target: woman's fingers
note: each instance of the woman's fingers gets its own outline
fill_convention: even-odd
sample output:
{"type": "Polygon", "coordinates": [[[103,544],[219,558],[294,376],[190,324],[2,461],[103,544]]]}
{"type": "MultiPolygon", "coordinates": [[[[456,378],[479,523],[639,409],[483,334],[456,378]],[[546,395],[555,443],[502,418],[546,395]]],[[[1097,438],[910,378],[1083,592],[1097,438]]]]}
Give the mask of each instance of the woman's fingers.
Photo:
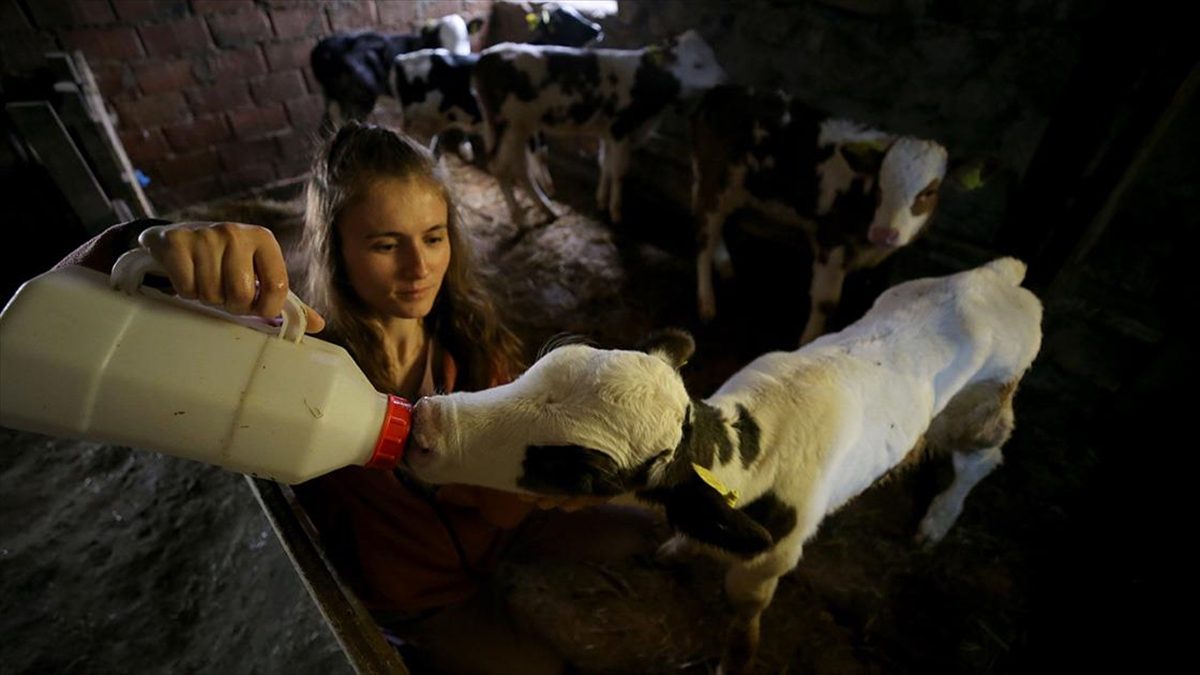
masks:
{"type": "MultiPolygon", "coordinates": [[[[235,223],[193,222],[147,228],[138,240],[165,268],[177,293],[183,297],[222,307],[233,314],[255,314],[268,318],[280,316],[288,289],[286,265],[279,244],[270,230],[258,226],[235,223]]],[[[309,309],[310,332],[323,328],[324,320],[309,309]]]]}
{"type": "Polygon", "coordinates": [[[288,281],[285,262],[281,250],[273,237],[254,248],[251,268],[258,281],[258,296],[252,307],[253,313],[268,318],[278,317],[283,308],[288,292],[288,281]]]}
{"type": "Polygon", "coordinates": [[[326,322],[324,318],[311,307],[305,305],[305,309],[307,317],[306,330],[307,333],[318,333],[324,329],[326,322]]]}

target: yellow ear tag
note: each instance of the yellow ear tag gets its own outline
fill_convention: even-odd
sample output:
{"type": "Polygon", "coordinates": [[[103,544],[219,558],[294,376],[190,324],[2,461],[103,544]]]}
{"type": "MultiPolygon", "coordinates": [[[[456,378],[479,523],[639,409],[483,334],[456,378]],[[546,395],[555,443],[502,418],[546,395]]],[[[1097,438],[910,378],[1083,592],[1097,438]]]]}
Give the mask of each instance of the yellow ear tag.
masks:
{"type": "Polygon", "coordinates": [[[691,463],[696,474],[707,484],[723,496],[730,507],[735,507],[740,496],[736,490],[732,490],[725,485],[709,470],[697,464],[691,463]]]}
{"type": "Polygon", "coordinates": [[[527,22],[528,28],[531,30],[535,30],[537,27],[540,19],[538,15],[531,12],[526,14],[525,18],[527,22]]]}
{"type": "Polygon", "coordinates": [[[851,142],[846,144],[847,149],[852,153],[861,155],[871,151],[884,152],[888,149],[888,144],[885,140],[879,139],[874,139],[876,140],[851,142]]]}
{"type": "Polygon", "coordinates": [[[653,65],[662,67],[666,60],[666,54],[663,48],[656,46],[647,48],[647,55],[649,60],[653,65]]]}
{"type": "Polygon", "coordinates": [[[965,172],[960,176],[960,183],[964,190],[976,190],[984,184],[982,177],[982,163],[976,162],[965,172]]]}

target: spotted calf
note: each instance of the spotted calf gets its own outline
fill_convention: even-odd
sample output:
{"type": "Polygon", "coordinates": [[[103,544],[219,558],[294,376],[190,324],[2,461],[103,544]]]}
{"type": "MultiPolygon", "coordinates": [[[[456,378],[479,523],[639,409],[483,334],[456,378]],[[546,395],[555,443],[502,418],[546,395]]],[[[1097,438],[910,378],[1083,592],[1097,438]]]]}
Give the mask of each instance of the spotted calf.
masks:
{"type": "Polygon", "coordinates": [[[361,121],[371,114],[380,96],[390,96],[390,82],[394,59],[397,55],[427,48],[443,48],[455,54],[468,54],[470,50],[469,34],[478,31],[483,21],[476,19],[468,23],[460,15],[452,14],[429,22],[416,33],[386,35],[369,31],[337,34],[323,39],[314,47],[310,55],[310,65],[326,99],[326,113],[322,128],[333,129],[352,119],[361,121]]]}
{"type": "Polygon", "coordinates": [[[572,6],[553,2],[543,3],[515,2],[508,0],[500,0],[493,3],[487,22],[485,45],[491,46],[507,42],[527,43],[538,45],[557,45],[583,47],[602,41],[605,36],[600,26],[572,6]]]}
{"type": "MultiPolygon", "coordinates": [[[[709,321],[717,314],[712,273],[714,266],[726,276],[732,275],[732,265],[722,237],[723,224],[733,211],[747,206],[785,225],[803,228],[814,255],[810,295],[812,308],[800,342],[804,345],[824,332],[827,319],[839,304],[844,278],[850,272],[875,266],[913,240],[928,226],[947,175],[947,150],[937,142],[875,130],[844,119],[833,118],[781,92],[761,93],[739,86],[721,86],[707,92],[693,118],[693,209],[699,228],[697,266],[698,301],[701,318],[709,321]]],[[[965,188],[967,175],[978,176],[979,163],[969,163],[951,173],[954,184],[965,188]]]]}
{"type": "Polygon", "coordinates": [[[906,282],[884,292],[864,317],[841,332],[825,336],[792,353],[769,353],[748,364],[707,400],[690,398],[677,371],[693,352],[692,338],[684,332],[668,331],[652,337],[641,351],[602,350],[576,344],[552,350],[513,383],[489,390],[424,398],[416,404],[407,465],[419,478],[436,483],[470,483],[501,489],[556,495],[615,495],[634,492],[639,499],[663,506],[678,535],[667,547],[687,541],[732,560],[724,584],[735,613],[722,662],[722,673],[747,673],[756,648],[760,615],[771,600],[779,577],[795,567],[822,520],[891,470],[925,449],[952,452],[956,474],[953,484],[934,499],[920,525],[919,535],[931,543],[942,539],[959,515],[969,490],[1001,462],[1001,449],[1013,428],[1012,396],[1040,347],[1041,303],[1020,285],[1026,266],[1006,257],[957,275],[906,282]]]}
{"type": "Polygon", "coordinates": [[[632,145],[650,133],[664,111],[696,96],[725,78],[711,48],[695,31],[688,31],[664,45],[635,50],[571,49],[562,47],[503,44],[484,50],[474,72],[474,86],[485,118],[490,168],[499,181],[515,222],[524,221],[511,189],[514,181],[528,191],[548,219],[556,217],[547,197],[530,177],[523,149],[528,139],[537,132],[598,136],[601,140],[601,175],[596,197],[598,206],[615,222],[621,221],[621,180],[628,168],[632,145]]]}

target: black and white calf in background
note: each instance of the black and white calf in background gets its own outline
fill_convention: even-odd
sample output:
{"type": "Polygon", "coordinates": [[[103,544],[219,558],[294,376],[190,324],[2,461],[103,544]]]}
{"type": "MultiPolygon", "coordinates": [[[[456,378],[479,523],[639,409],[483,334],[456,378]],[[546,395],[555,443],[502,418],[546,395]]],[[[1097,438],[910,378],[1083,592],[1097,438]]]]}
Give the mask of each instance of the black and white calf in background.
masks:
{"type": "MultiPolygon", "coordinates": [[[[394,61],[392,86],[388,89],[400,104],[406,130],[418,130],[433,137],[432,152],[439,155],[443,134],[453,130],[466,136],[458,145],[460,155],[468,162],[474,160],[471,139],[484,136],[483,117],[471,85],[471,77],[479,58],[478,54],[456,53],[446,49],[424,49],[396,56],[394,61]]],[[[537,12],[529,14],[528,24],[531,44],[552,44],[569,47],[581,47],[604,38],[600,27],[584,17],[574,8],[548,3],[537,12]]],[[[531,168],[539,185],[552,193],[553,187],[546,163],[545,145],[539,138],[531,138],[527,146],[531,168]]]]}
{"type": "Polygon", "coordinates": [[[711,48],[696,31],[688,31],[662,45],[635,50],[592,49],[586,50],[559,47],[503,44],[484,50],[474,72],[474,87],[485,117],[490,171],[498,178],[515,223],[524,222],[512,191],[514,180],[530,193],[548,219],[557,217],[548,200],[531,176],[523,147],[534,133],[596,135],[601,139],[601,174],[596,196],[597,204],[616,223],[621,222],[621,181],[629,166],[631,147],[650,133],[664,111],[695,97],[726,77],[711,48]]]}
{"type": "MultiPolygon", "coordinates": [[[[845,275],[852,271],[874,267],[918,236],[929,224],[947,176],[948,152],[939,142],[878,131],[845,119],[834,118],[780,92],[761,93],[739,86],[721,86],[708,91],[693,117],[693,210],[699,227],[697,265],[699,315],[709,321],[717,314],[712,274],[714,266],[725,276],[732,276],[732,264],[721,233],[729,214],[747,206],[785,225],[803,228],[814,256],[810,293],[811,309],[800,343],[805,344],[825,332],[827,319],[839,304],[845,275]]],[[[982,184],[982,162],[972,161],[950,170],[950,183],[968,190],[982,184]]]]}
{"type": "Polygon", "coordinates": [[[363,120],[373,111],[379,98],[391,95],[391,76],[394,60],[397,55],[427,48],[442,48],[456,54],[470,54],[469,35],[479,30],[483,20],[475,19],[468,23],[459,15],[453,14],[428,22],[418,33],[388,35],[367,31],[335,35],[322,39],[310,53],[310,65],[326,99],[326,112],[322,127],[326,131],[335,129],[350,120],[363,120]]]}
{"type": "Polygon", "coordinates": [[[526,15],[526,21],[530,28],[530,36],[527,42],[534,45],[553,45],[582,47],[603,40],[603,32],[600,26],[584,16],[572,6],[555,3],[547,3],[537,10],[526,15]]]}
{"type": "Polygon", "coordinates": [[[769,353],[748,364],[707,400],[690,399],[677,370],[693,352],[689,335],[672,330],[651,338],[642,353],[569,345],[550,352],[512,383],[485,391],[429,397],[417,402],[406,463],[419,478],[436,483],[454,482],[554,495],[614,495],[633,492],[642,500],[662,505],[678,536],[666,545],[675,548],[681,539],[731,559],[724,586],[735,613],[722,661],[722,673],[747,673],[757,645],[759,617],[772,598],[779,577],[794,568],[821,521],[889,471],[928,450],[953,454],[954,482],[933,500],[920,524],[919,535],[929,543],[940,541],[957,519],[971,488],[1002,462],[1001,448],[1013,429],[1013,395],[1040,348],[1042,307],[1035,295],[1020,287],[1026,265],[1010,257],[955,275],[909,281],[885,291],[860,321],[791,353],[769,353]]]}
{"type": "MultiPolygon", "coordinates": [[[[457,131],[466,136],[483,136],[483,117],[471,87],[471,75],[479,58],[478,54],[457,54],[445,49],[425,49],[396,56],[394,63],[394,78],[391,92],[400,104],[406,130],[429,134],[433,140],[431,148],[435,156],[440,154],[443,133],[457,131]]],[[[458,151],[467,162],[472,161],[474,155],[469,140],[464,140],[458,151]]]]}
{"type": "Polygon", "coordinates": [[[570,5],[551,2],[541,4],[508,0],[498,0],[493,3],[489,14],[484,43],[486,47],[508,42],[526,43],[538,45],[587,46],[602,40],[604,36],[602,27],[570,5]]]}
{"type": "MultiPolygon", "coordinates": [[[[398,55],[394,60],[393,82],[388,91],[400,102],[406,126],[413,125],[434,134],[453,129],[479,136],[483,135],[483,117],[471,85],[471,77],[480,55],[437,48],[420,50],[398,55]]],[[[535,13],[530,12],[530,43],[580,47],[602,39],[603,34],[598,25],[585,18],[575,8],[548,3],[535,13]]]]}

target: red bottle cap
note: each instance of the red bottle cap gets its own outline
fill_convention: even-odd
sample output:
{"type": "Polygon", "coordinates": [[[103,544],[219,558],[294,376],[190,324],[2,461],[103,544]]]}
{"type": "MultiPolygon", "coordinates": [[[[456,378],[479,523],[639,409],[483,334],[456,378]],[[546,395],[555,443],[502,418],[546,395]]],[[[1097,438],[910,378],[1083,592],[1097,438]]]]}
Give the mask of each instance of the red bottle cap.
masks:
{"type": "Polygon", "coordinates": [[[410,431],[412,408],[412,403],[399,396],[389,395],[385,419],[372,456],[365,466],[371,468],[394,469],[402,457],[410,431]]]}

